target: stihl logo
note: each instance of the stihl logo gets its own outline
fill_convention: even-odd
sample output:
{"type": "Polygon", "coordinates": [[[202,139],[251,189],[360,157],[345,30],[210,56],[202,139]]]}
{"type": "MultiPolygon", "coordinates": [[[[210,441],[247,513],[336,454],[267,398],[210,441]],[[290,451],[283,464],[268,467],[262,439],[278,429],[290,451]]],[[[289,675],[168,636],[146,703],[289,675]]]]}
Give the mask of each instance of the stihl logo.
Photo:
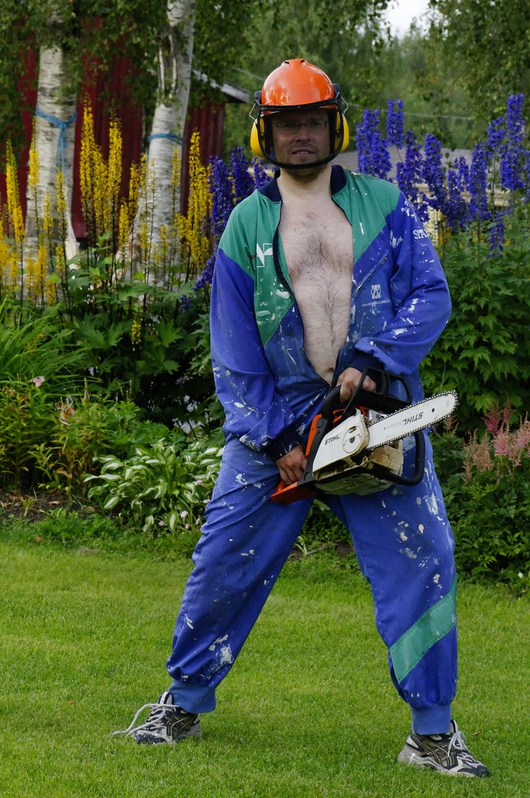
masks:
{"type": "Polygon", "coordinates": [[[324,445],[331,443],[340,439],[340,435],[335,435],[333,436],[325,438],[324,445]]]}
{"type": "Polygon", "coordinates": [[[413,416],[406,418],[403,419],[403,424],[406,425],[413,423],[422,419],[424,414],[423,412],[419,412],[413,416]]]}

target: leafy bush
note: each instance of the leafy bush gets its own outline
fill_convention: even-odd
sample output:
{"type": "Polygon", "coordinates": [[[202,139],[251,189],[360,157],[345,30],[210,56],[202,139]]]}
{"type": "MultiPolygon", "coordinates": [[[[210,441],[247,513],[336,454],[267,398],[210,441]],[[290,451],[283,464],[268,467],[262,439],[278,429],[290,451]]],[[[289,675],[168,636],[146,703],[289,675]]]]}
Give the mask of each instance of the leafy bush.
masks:
{"type": "Polygon", "coordinates": [[[502,258],[489,257],[488,243],[475,240],[476,231],[464,231],[451,238],[443,249],[442,257],[453,300],[453,310],[450,322],[433,350],[423,363],[423,377],[427,393],[434,393],[441,388],[456,389],[460,399],[458,416],[461,432],[470,432],[482,425],[482,419],[488,411],[507,402],[518,415],[530,406],[530,249],[528,239],[528,218],[512,216],[502,258]]]}
{"type": "Polygon", "coordinates": [[[530,483],[530,421],[526,419],[510,427],[511,409],[503,412],[490,412],[485,419],[486,431],[479,435],[475,433],[464,442],[451,432],[434,438],[435,456],[443,489],[449,518],[453,526],[456,542],[456,559],[460,572],[478,580],[491,579],[507,582],[521,590],[527,590],[530,585],[530,496],[527,488],[530,483]],[[454,459],[453,470],[449,463],[454,459]]]}
{"type": "Polygon", "coordinates": [[[34,481],[36,464],[36,451],[48,438],[53,425],[52,408],[47,396],[34,381],[13,380],[3,385],[0,391],[0,471],[2,484],[18,489],[24,484],[30,484],[34,481]]]}
{"type": "Polygon", "coordinates": [[[71,331],[64,325],[59,309],[55,306],[42,314],[25,305],[23,310],[7,297],[0,304],[0,349],[2,353],[0,361],[0,385],[17,382],[26,383],[35,378],[44,378],[47,395],[57,399],[83,388],[87,380],[92,384],[89,374],[82,374],[87,365],[86,350],[74,338],[71,331]]]}
{"type": "Polygon", "coordinates": [[[190,533],[196,543],[205,505],[209,499],[218,470],[222,450],[219,443],[200,439],[191,441],[184,445],[181,439],[169,436],[158,440],[147,446],[137,446],[131,456],[121,459],[113,455],[97,457],[102,466],[100,475],[89,475],[85,480],[92,483],[88,497],[99,504],[103,512],[112,511],[116,512],[129,523],[141,525],[143,531],[156,535],[164,531],[184,533],[190,533]]]}
{"type": "Polygon", "coordinates": [[[45,483],[48,489],[57,488],[81,494],[84,487],[83,477],[88,473],[97,473],[100,466],[95,458],[110,452],[123,457],[127,456],[135,445],[157,438],[168,432],[167,427],[141,420],[142,411],[132,401],[115,402],[105,397],[91,394],[87,391],[58,400],[48,392],[46,379],[39,377],[28,381],[16,380],[4,384],[0,391],[0,483],[3,487],[16,489],[32,487],[45,483]]]}

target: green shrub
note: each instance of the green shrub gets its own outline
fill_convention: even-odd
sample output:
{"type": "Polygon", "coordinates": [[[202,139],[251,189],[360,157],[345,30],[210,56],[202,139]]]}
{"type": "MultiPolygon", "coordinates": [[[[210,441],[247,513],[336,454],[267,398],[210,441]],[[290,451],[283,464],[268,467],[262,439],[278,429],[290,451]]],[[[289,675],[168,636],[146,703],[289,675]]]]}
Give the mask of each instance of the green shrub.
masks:
{"type": "Polygon", "coordinates": [[[86,357],[86,349],[76,342],[72,333],[65,325],[58,308],[53,307],[41,313],[25,305],[23,311],[8,299],[4,299],[0,304],[0,350],[2,354],[0,361],[0,386],[18,381],[21,385],[35,379],[45,386],[44,390],[49,397],[56,399],[82,390],[87,380],[92,384],[89,373],[85,371],[88,364],[86,357]]]}
{"type": "Polygon", "coordinates": [[[103,512],[113,511],[128,522],[141,526],[143,531],[156,535],[164,532],[177,533],[190,533],[196,542],[203,517],[204,508],[209,499],[219,467],[222,449],[219,443],[200,439],[183,444],[170,435],[147,446],[136,446],[132,455],[122,460],[114,455],[97,457],[102,466],[100,474],[87,476],[86,481],[92,483],[88,494],[90,499],[98,503],[103,512]]]}
{"type": "Polygon", "coordinates": [[[528,488],[530,481],[530,421],[526,419],[510,427],[511,410],[507,410],[503,413],[491,412],[485,419],[486,431],[479,435],[475,433],[463,442],[455,435],[450,433],[434,438],[436,462],[441,464],[439,471],[449,518],[453,526],[456,542],[456,556],[459,572],[477,580],[493,580],[506,582],[521,590],[527,590],[530,585],[530,495],[528,488]],[[451,473],[450,462],[456,452],[455,467],[451,473]]]}
{"type": "Polygon", "coordinates": [[[168,433],[166,426],[141,420],[142,411],[131,401],[116,402],[86,391],[80,395],[72,395],[58,400],[48,392],[46,380],[40,377],[28,381],[16,380],[5,383],[0,390],[0,485],[5,488],[24,489],[46,485],[47,489],[58,488],[79,494],[83,493],[85,474],[98,472],[101,466],[95,457],[111,453],[119,457],[127,457],[136,445],[155,440],[168,433]]]}
{"type": "Polygon", "coordinates": [[[18,490],[24,485],[33,484],[42,472],[37,469],[37,450],[48,441],[53,425],[53,405],[45,391],[40,389],[38,377],[36,381],[13,380],[5,383],[0,390],[0,464],[1,484],[18,490]]]}
{"type": "Polygon", "coordinates": [[[453,310],[451,320],[436,345],[424,362],[422,372],[427,393],[434,393],[441,389],[454,389],[459,393],[460,405],[458,413],[460,432],[469,432],[483,427],[482,419],[490,410],[508,403],[518,415],[530,406],[530,249],[528,241],[528,218],[514,214],[510,219],[502,258],[489,256],[489,243],[479,239],[476,228],[460,232],[449,239],[441,254],[453,301],[453,310]]]}

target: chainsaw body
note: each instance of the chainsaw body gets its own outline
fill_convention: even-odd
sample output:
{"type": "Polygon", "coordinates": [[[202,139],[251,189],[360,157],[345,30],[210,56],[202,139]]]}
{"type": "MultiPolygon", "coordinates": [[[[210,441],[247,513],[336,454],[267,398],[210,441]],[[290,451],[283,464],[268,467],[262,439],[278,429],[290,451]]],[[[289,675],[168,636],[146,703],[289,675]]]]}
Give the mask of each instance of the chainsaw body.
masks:
{"type": "MultiPolygon", "coordinates": [[[[413,475],[409,478],[403,477],[403,446],[401,440],[404,436],[402,428],[396,436],[396,440],[382,440],[381,445],[370,446],[371,428],[378,429],[377,423],[398,411],[411,407],[411,393],[407,382],[400,376],[373,369],[366,369],[363,373],[359,386],[346,405],[340,402],[340,386],[332,389],[324,400],[321,411],[312,421],[306,447],[307,464],[301,480],[288,486],[281,482],[271,498],[274,502],[286,504],[323,493],[338,495],[352,493],[363,495],[384,490],[393,484],[410,485],[418,484],[423,477],[425,454],[424,436],[418,431],[412,432],[415,439],[415,465],[413,475]],[[378,388],[375,392],[366,390],[363,386],[367,375],[377,380],[378,388]],[[401,398],[389,389],[391,384],[402,386],[405,399],[401,398]]],[[[409,417],[418,425],[423,409],[409,417]]],[[[393,433],[387,432],[382,435],[391,438],[393,433]]]]}

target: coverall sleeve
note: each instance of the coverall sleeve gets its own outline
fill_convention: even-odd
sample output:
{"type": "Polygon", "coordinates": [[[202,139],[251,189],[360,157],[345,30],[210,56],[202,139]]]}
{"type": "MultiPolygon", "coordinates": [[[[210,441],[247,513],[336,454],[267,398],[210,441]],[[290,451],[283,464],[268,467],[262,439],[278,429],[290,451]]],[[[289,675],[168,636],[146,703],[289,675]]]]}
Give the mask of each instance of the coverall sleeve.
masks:
{"type": "Polygon", "coordinates": [[[217,394],[223,406],[226,416],[224,427],[225,434],[237,436],[241,442],[254,450],[266,452],[275,460],[285,454],[301,441],[301,436],[296,433],[294,412],[276,390],[275,380],[266,357],[259,333],[254,310],[254,279],[221,249],[217,255],[212,286],[210,321],[212,361],[217,394]]]}
{"type": "MultiPolygon", "coordinates": [[[[448,285],[437,253],[424,227],[407,199],[401,193],[396,207],[387,219],[393,263],[390,270],[389,287],[393,310],[393,317],[383,325],[380,330],[362,338],[356,344],[359,364],[371,357],[381,363],[384,369],[401,374],[410,374],[416,371],[442,332],[450,317],[451,303],[448,285]]],[[[359,367],[355,359],[352,365],[359,367]]]]}

